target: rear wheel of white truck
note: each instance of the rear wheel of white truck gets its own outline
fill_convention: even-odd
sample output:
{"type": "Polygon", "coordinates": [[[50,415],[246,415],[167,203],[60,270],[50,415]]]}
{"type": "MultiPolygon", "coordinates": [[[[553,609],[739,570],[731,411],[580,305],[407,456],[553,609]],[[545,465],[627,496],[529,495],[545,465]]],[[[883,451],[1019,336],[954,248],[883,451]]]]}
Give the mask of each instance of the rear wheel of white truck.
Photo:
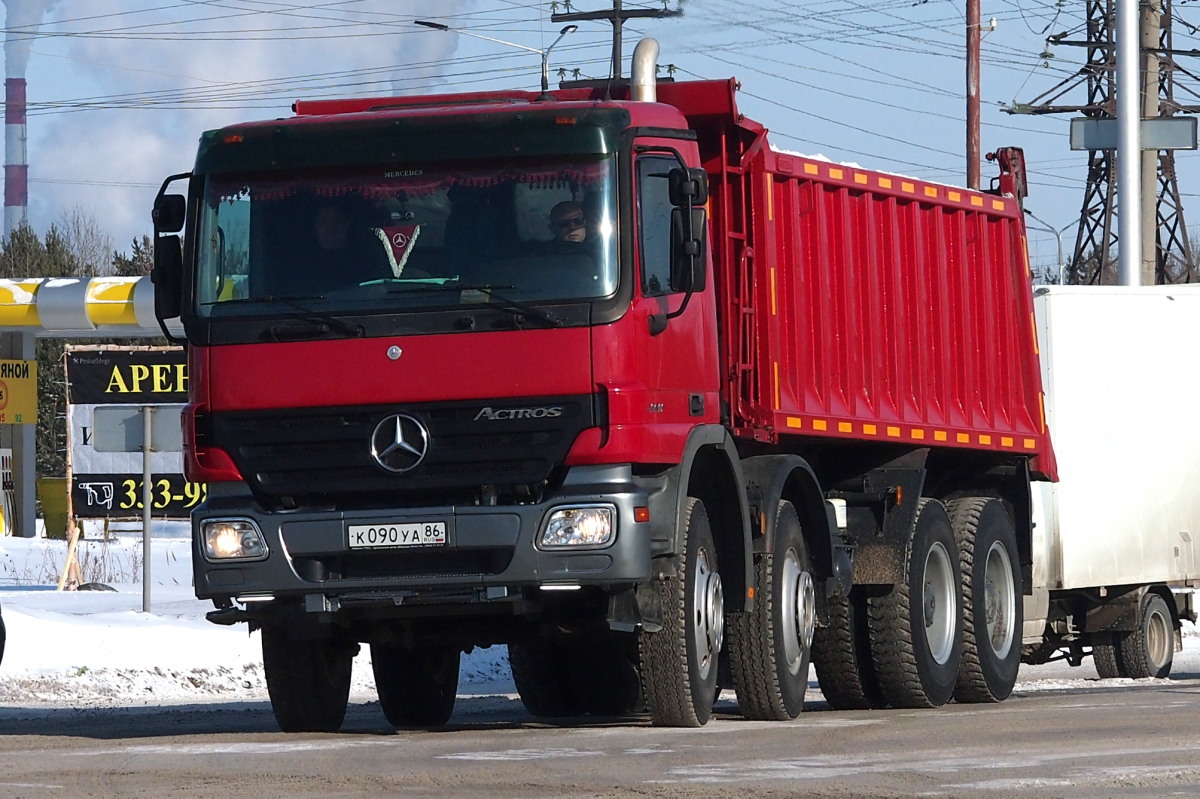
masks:
{"type": "Polygon", "coordinates": [[[1105,679],[1125,677],[1117,655],[1117,647],[1112,633],[1096,633],[1093,638],[1092,651],[1094,664],[1099,677],[1105,679]]]}
{"type": "Polygon", "coordinates": [[[1147,592],[1139,604],[1138,627],[1118,640],[1117,655],[1123,676],[1134,678],[1158,677],[1163,678],[1169,676],[1173,663],[1175,631],[1173,619],[1165,600],[1157,593],[1147,592]]]}
{"type": "Polygon", "coordinates": [[[963,627],[962,652],[954,698],[961,703],[999,702],[1007,698],[1015,684],[1020,663],[1022,613],[1023,607],[1015,533],[1007,512],[998,500],[981,497],[969,497],[947,503],[947,510],[956,536],[962,582],[962,611],[963,627]]]}
{"type": "Polygon", "coordinates": [[[708,516],[703,503],[699,499],[688,497],[683,514],[683,556],[677,570],[658,579],[655,586],[660,593],[662,626],[655,632],[641,631],[639,641],[642,684],[647,706],[653,723],[658,726],[698,727],[710,720],[717,687],[718,661],[724,634],[724,612],[722,584],[717,568],[717,557],[708,516]]]}
{"type": "Polygon", "coordinates": [[[751,613],[734,614],[730,628],[729,649],[730,667],[741,710],[746,719],[785,720],[795,718],[802,711],[807,684],[815,622],[815,592],[810,562],[797,513],[791,503],[784,501],[779,504],[774,533],[774,552],[759,557],[755,565],[755,610],[751,613]]]}
{"type": "Polygon", "coordinates": [[[458,685],[461,654],[460,649],[443,646],[408,647],[392,643],[371,643],[372,667],[381,707],[389,723],[396,727],[432,727],[444,725],[452,714],[458,685]]]}
{"type": "Polygon", "coordinates": [[[265,678],[274,714],[282,732],[332,732],[340,729],[346,710],[351,678],[352,662],[358,648],[356,643],[336,636],[311,639],[293,639],[285,628],[266,624],[261,630],[265,678]]]}
{"type": "Polygon", "coordinates": [[[904,553],[903,581],[886,594],[868,598],[868,624],[872,653],[883,695],[891,705],[898,707],[936,707],[948,702],[956,686],[960,657],[961,633],[961,582],[955,538],[944,506],[936,500],[922,499],[919,503],[911,534],[904,553]]]}

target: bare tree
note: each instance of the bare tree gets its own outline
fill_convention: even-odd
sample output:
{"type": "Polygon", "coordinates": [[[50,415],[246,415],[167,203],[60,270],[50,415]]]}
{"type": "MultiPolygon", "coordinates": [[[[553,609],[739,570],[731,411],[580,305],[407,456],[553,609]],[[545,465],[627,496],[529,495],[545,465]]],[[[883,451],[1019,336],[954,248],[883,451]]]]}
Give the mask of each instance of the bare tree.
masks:
{"type": "Polygon", "coordinates": [[[82,277],[102,276],[112,274],[112,262],[114,251],[111,237],[102,230],[94,215],[82,206],[76,205],[63,214],[57,226],[67,248],[77,265],[77,274],[82,277]]]}

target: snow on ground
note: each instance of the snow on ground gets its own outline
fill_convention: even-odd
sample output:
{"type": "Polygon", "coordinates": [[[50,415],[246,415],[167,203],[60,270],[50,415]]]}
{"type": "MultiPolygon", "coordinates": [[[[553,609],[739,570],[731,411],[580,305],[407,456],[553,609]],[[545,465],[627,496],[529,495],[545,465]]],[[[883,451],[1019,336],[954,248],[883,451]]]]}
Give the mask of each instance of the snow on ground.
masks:
{"type": "MultiPolygon", "coordinates": [[[[80,545],[79,560],[83,582],[100,584],[117,590],[56,591],[66,549],[64,542],[0,536],[0,608],[7,631],[7,642],[0,668],[0,705],[36,706],[49,704],[85,707],[206,701],[266,701],[258,633],[249,635],[245,625],[218,626],[204,619],[213,603],[196,599],[192,592],[190,543],[185,525],[164,525],[151,539],[150,613],[143,612],[141,532],[116,532],[108,542],[90,528],[80,545]]],[[[459,692],[470,693],[486,684],[513,691],[505,647],[491,647],[463,656],[459,692]]],[[[364,646],[354,665],[352,698],[364,702],[375,697],[368,647],[364,646]]]]}
{"type": "MultiPolygon", "coordinates": [[[[249,635],[244,624],[224,628],[203,618],[213,605],[192,595],[190,549],[186,524],[165,524],[156,529],[151,544],[150,612],[143,612],[141,533],[118,531],[106,542],[98,529],[89,528],[80,546],[79,560],[84,582],[110,587],[116,590],[56,591],[66,549],[64,542],[0,536],[0,605],[7,630],[7,644],[0,667],[0,705],[12,707],[95,707],[148,705],[211,701],[267,701],[258,635],[249,635]]],[[[506,648],[478,649],[463,658],[459,693],[513,693],[506,648]]],[[[1077,670],[1060,663],[1023,668],[1016,692],[1113,687],[1131,680],[1098,680],[1089,659],[1077,670]]],[[[1200,678],[1200,634],[1192,624],[1185,624],[1184,651],[1176,654],[1175,675],[1200,678]]],[[[355,661],[351,701],[371,701],[375,695],[367,646],[355,661]]],[[[814,676],[809,700],[820,699],[814,676]]]]}

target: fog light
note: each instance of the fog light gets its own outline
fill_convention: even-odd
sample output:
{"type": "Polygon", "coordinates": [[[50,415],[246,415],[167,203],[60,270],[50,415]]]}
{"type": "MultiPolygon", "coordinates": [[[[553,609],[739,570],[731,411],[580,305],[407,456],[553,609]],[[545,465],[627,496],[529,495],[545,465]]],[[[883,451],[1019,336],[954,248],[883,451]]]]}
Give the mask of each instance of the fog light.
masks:
{"type": "Polygon", "coordinates": [[[204,522],[202,526],[206,558],[213,560],[260,560],[267,557],[268,551],[264,538],[254,522],[247,520],[214,520],[204,522]]]}
{"type": "Polygon", "coordinates": [[[614,515],[616,510],[610,506],[589,506],[556,509],[550,516],[539,541],[539,547],[545,549],[580,548],[596,548],[610,545],[615,535],[614,515]]]}

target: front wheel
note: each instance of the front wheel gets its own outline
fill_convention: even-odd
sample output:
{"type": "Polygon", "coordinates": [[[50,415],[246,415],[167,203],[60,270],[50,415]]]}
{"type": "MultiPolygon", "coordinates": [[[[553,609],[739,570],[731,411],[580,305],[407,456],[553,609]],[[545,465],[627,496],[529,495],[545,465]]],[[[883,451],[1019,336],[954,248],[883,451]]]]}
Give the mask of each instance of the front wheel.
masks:
{"type": "Polygon", "coordinates": [[[639,641],[639,662],[646,703],[653,723],[658,726],[698,727],[710,720],[717,689],[718,661],[724,638],[724,612],[722,584],[717,568],[717,557],[708,516],[703,503],[699,499],[688,497],[683,513],[684,551],[680,568],[657,579],[662,611],[662,627],[654,632],[641,631],[639,641]]]}
{"type": "Polygon", "coordinates": [[[787,720],[795,718],[802,710],[807,686],[815,623],[815,592],[811,565],[797,513],[792,503],[780,501],[776,519],[773,552],[757,559],[755,565],[755,610],[751,613],[734,614],[730,630],[730,665],[741,709],[746,719],[787,720]]]}
{"type": "Polygon", "coordinates": [[[960,661],[962,592],[956,541],[944,506],[934,499],[922,499],[919,503],[910,536],[904,553],[903,580],[885,595],[868,598],[868,625],[872,652],[881,689],[890,704],[897,707],[935,707],[947,703],[955,689],[960,661]]]}
{"type": "Polygon", "coordinates": [[[390,643],[371,643],[372,666],[381,707],[389,723],[396,727],[434,727],[444,725],[451,716],[455,702],[459,676],[461,653],[457,648],[432,646],[416,648],[390,643]]]}
{"type": "Polygon", "coordinates": [[[273,712],[282,732],[333,732],[340,728],[345,714],[351,680],[352,663],[358,648],[357,644],[334,635],[313,639],[293,639],[285,628],[266,624],[261,630],[264,673],[273,712]]]}

